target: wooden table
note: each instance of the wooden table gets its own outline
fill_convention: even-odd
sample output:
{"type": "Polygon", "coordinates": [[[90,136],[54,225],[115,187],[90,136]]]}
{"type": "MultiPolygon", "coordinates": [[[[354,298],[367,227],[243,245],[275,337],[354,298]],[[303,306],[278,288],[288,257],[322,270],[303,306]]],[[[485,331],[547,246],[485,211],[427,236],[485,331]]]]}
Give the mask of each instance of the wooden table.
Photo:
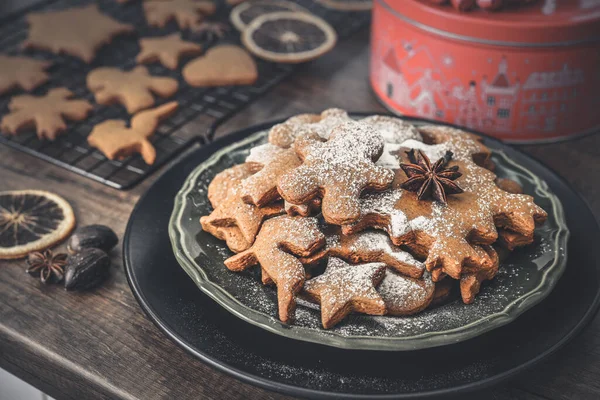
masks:
{"type": "MultiPolygon", "coordinates": [[[[123,272],[120,248],[112,252],[112,277],[104,286],[92,292],[79,294],[65,292],[61,286],[44,286],[26,274],[24,261],[0,262],[0,366],[58,399],[105,398],[132,399],[177,399],[192,398],[217,399],[284,398],[279,395],[240,382],[196,360],[166,338],[145,316],[132,295],[123,272]]],[[[217,136],[266,120],[336,106],[355,111],[384,111],[371,92],[368,83],[368,32],[364,31],[339,44],[332,53],[305,67],[297,74],[223,125],[217,136]]],[[[122,237],[130,213],[136,202],[161,172],[128,192],[117,191],[0,145],[0,190],[25,189],[47,189],[63,195],[74,206],[80,226],[95,223],[110,225],[122,237]]],[[[474,397],[493,399],[600,399],[600,321],[596,318],[588,329],[557,354],[519,378],[474,397]]],[[[600,216],[600,182],[594,178],[600,176],[600,136],[594,135],[566,143],[524,147],[523,149],[556,170],[584,195],[596,214],[600,216]]],[[[185,129],[188,133],[203,128],[200,122],[185,129]]]]}

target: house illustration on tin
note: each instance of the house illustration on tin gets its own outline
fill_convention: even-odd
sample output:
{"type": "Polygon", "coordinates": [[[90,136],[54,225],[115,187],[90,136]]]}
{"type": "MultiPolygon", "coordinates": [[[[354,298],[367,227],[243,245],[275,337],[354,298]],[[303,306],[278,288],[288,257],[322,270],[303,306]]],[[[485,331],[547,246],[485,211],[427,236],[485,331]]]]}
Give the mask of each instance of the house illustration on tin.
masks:
{"type": "Polygon", "coordinates": [[[509,67],[504,57],[498,65],[498,72],[492,81],[488,83],[486,75],[482,78],[481,87],[481,99],[483,103],[483,128],[491,127],[499,131],[509,131],[514,128],[513,122],[517,119],[513,117],[516,112],[516,105],[520,88],[520,84],[518,79],[513,83],[510,82],[507,72],[509,67]]]}

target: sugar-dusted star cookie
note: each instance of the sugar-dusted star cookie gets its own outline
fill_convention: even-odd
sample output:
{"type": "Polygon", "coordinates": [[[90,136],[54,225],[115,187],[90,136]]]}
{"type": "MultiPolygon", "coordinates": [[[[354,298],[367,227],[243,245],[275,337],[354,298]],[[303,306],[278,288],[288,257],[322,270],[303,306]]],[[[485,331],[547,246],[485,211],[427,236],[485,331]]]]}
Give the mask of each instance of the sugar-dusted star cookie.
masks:
{"type": "Polygon", "coordinates": [[[53,63],[49,61],[39,60],[27,57],[17,56],[0,55],[0,94],[3,94],[16,88],[20,88],[25,91],[29,92],[48,81],[49,75],[45,72],[53,63]]]}
{"type": "Polygon", "coordinates": [[[269,143],[284,148],[290,148],[298,136],[314,133],[324,140],[328,140],[332,130],[335,126],[351,119],[346,111],[338,108],[333,108],[322,111],[320,114],[301,114],[291,117],[285,121],[272,127],[269,132],[269,143]]]}
{"type": "MultiPolygon", "coordinates": [[[[242,199],[241,194],[241,188],[244,180],[251,176],[250,171],[253,173],[258,169],[251,164],[247,163],[232,167],[222,172],[215,177],[216,183],[210,187],[226,186],[226,196],[216,203],[217,204],[213,212],[210,215],[201,217],[201,223],[203,227],[210,225],[217,227],[232,226],[238,226],[247,243],[252,244],[256,237],[264,220],[273,216],[286,213],[281,202],[275,203],[259,208],[253,205],[245,203],[242,199]]],[[[213,200],[216,196],[212,195],[213,200]]]]}
{"type": "Polygon", "coordinates": [[[131,120],[131,128],[126,127],[126,121],[120,120],[107,120],[95,125],[88,138],[89,145],[98,149],[109,159],[121,159],[135,153],[139,153],[147,164],[153,164],[156,158],[156,151],[149,139],[154,133],[160,122],[175,112],[178,106],[178,102],[170,102],[153,109],[145,110],[133,116],[131,120]]]}
{"type": "Polygon", "coordinates": [[[64,53],[77,57],[88,63],[92,62],[98,49],[102,46],[111,42],[117,35],[134,32],[134,26],[117,21],[99,11],[97,3],[81,7],[75,7],[63,10],[27,14],[26,19],[30,26],[27,39],[24,43],[24,47],[50,51],[57,54],[64,53]]]}
{"type": "Polygon", "coordinates": [[[181,57],[191,55],[196,55],[202,53],[202,47],[195,43],[182,40],[180,32],[162,37],[152,37],[140,38],[139,43],[141,50],[135,59],[139,63],[150,63],[159,61],[163,65],[168,68],[173,70],[177,69],[178,64],[181,57]]]}
{"type": "Polygon", "coordinates": [[[373,315],[384,315],[386,311],[385,302],[375,288],[385,278],[386,268],[383,263],[374,263],[351,265],[337,258],[330,257],[325,272],[321,275],[306,281],[304,285],[304,293],[311,299],[320,304],[322,324],[325,329],[331,328],[352,312],[356,312],[373,315]]]}
{"type": "Polygon", "coordinates": [[[177,23],[180,29],[188,29],[198,27],[204,16],[211,15],[216,11],[216,6],[213,1],[205,0],[146,0],[143,4],[145,15],[149,25],[159,27],[165,27],[167,23],[173,20],[177,23]]]}
{"type": "Polygon", "coordinates": [[[54,140],[60,132],[66,131],[67,127],[65,119],[76,121],[80,121],[85,119],[93,107],[87,100],[73,99],[73,93],[66,88],[56,88],[49,90],[45,96],[20,95],[13,97],[8,106],[10,112],[3,117],[1,123],[1,128],[3,132],[15,135],[22,129],[32,125],[36,127],[37,134],[40,139],[44,139],[54,140]]]}
{"type": "Polygon", "coordinates": [[[317,218],[292,217],[287,215],[283,215],[265,221],[253,245],[247,250],[225,260],[225,264],[231,271],[241,271],[259,264],[264,272],[263,277],[263,282],[273,282],[277,287],[278,304],[280,321],[289,322],[293,319],[296,302],[295,298],[304,283],[306,274],[303,265],[296,257],[303,256],[308,256],[320,248],[325,242],[325,237],[319,230],[317,218]]]}
{"type": "Polygon", "coordinates": [[[293,204],[306,204],[316,197],[322,197],[322,213],[327,222],[339,225],[349,224],[357,220],[361,215],[359,198],[364,190],[380,191],[389,187],[395,174],[389,169],[374,165],[382,152],[384,143],[381,135],[367,125],[359,122],[347,121],[334,128],[328,141],[323,142],[321,137],[314,132],[296,139],[293,148],[303,161],[302,165],[281,176],[278,185],[280,195],[287,201],[293,204]]]}
{"type": "Polygon", "coordinates": [[[87,75],[87,83],[88,89],[94,93],[96,101],[100,104],[108,105],[115,103],[120,103],[124,105],[128,113],[132,114],[149,107],[155,104],[153,93],[163,98],[167,98],[172,96],[177,92],[178,84],[177,80],[169,77],[159,77],[150,75],[146,66],[138,66],[129,71],[124,71],[114,67],[100,67],[93,70],[87,75]]]}
{"type": "Polygon", "coordinates": [[[329,226],[322,229],[326,237],[326,246],[318,252],[310,257],[302,260],[306,264],[314,264],[326,256],[332,256],[341,258],[349,262],[355,263],[380,262],[404,275],[415,278],[420,278],[423,274],[425,267],[424,263],[418,260],[407,251],[397,246],[393,245],[387,234],[383,232],[374,230],[367,230],[349,235],[342,234],[339,227],[335,226],[329,226]]]}

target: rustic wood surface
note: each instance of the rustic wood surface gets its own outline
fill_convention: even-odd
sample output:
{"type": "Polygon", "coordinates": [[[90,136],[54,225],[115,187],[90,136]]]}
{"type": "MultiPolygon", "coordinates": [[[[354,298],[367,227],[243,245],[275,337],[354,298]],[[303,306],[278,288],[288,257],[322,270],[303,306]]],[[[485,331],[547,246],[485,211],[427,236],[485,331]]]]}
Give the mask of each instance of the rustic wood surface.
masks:
{"type": "MultiPolygon", "coordinates": [[[[111,253],[114,265],[111,279],[101,288],[85,294],[66,293],[60,286],[44,286],[24,273],[24,261],[0,262],[0,366],[58,399],[105,398],[132,399],[175,399],[194,398],[217,399],[278,398],[284,397],[240,382],[196,360],[170,341],[146,318],[131,293],[122,268],[121,249],[117,248],[111,253]]],[[[384,111],[370,91],[368,83],[368,32],[364,31],[339,44],[332,53],[302,68],[300,72],[220,127],[218,136],[266,120],[335,106],[357,111],[384,111]]],[[[112,226],[122,238],[130,212],[136,202],[160,173],[128,192],[117,191],[0,145],[0,190],[27,189],[46,189],[63,195],[74,206],[79,224],[101,223],[112,226]]],[[[557,354],[520,377],[499,387],[476,394],[472,398],[507,399],[600,399],[600,322],[597,317],[586,330],[557,354]]],[[[596,216],[600,216],[600,181],[593,178],[600,176],[600,136],[595,135],[559,144],[527,146],[522,148],[559,172],[587,199],[596,216]]],[[[203,128],[201,121],[185,128],[190,134],[203,128]]]]}

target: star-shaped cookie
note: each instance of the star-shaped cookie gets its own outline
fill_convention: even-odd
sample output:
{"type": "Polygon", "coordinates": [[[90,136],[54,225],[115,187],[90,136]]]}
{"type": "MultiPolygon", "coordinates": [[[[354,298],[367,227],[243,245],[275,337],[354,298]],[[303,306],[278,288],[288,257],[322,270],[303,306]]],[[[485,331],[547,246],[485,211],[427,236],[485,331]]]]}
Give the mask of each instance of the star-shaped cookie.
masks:
{"type": "Polygon", "coordinates": [[[320,137],[325,140],[329,139],[332,129],[336,126],[344,122],[351,120],[346,111],[338,108],[332,108],[323,111],[319,114],[301,114],[294,116],[279,124],[273,126],[269,132],[269,143],[283,148],[287,148],[291,147],[297,137],[311,133],[315,133],[320,137]]]}
{"type": "Polygon", "coordinates": [[[330,257],[324,273],[305,282],[304,287],[304,293],[311,299],[320,304],[322,324],[325,329],[331,328],[352,312],[356,312],[374,315],[384,315],[386,311],[385,302],[375,288],[385,278],[386,268],[383,263],[374,263],[351,265],[338,258],[330,257]]]}
{"type": "Polygon", "coordinates": [[[317,133],[313,132],[305,136],[298,137],[294,143],[294,150],[303,161],[302,165],[279,177],[278,189],[281,196],[287,201],[293,204],[306,204],[315,197],[322,197],[322,213],[326,222],[338,225],[350,224],[361,216],[359,198],[364,190],[379,191],[388,188],[393,180],[394,174],[390,169],[379,167],[374,164],[382,153],[384,143],[381,136],[366,124],[347,120],[333,129],[329,140],[325,142],[317,133]]]}
{"type": "Polygon", "coordinates": [[[338,257],[353,263],[380,262],[404,275],[414,278],[418,278],[422,277],[425,267],[424,263],[416,259],[407,251],[397,246],[393,245],[388,235],[384,232],[373,230],[367,230],[349,235],[342,234],[339,227],[331,226],[322,229],[326,236],[326,245],[322,250],[310,257],[302,261],[308,264],[313,264],[327,256],[331,256],[338,257]]]}
{"type": "Polygon", "coordinates": [[[213,14],[216,10],[216,6],[212,1],[204,0],[148,0],[143,3],[144,12],[149,25],[164,28],[168,22],[172,20],[176,21],[180,29],[195,29],[200,23],[204,16],[213,14]]]}
{"type": "Polygon", "coordinates": [[[124,71],[114,67],[100,67],[93,70],[87,75],[87,83],[88,89],[94,93],[96,101],[100,104],[108,105],[115,103],[119,103],[123,104],[129,113],[132,114],[149,107],[155,104],[153,93],[163,98],[167,98],[174,95],[178,88],[178,84],[177,80],[167,77],[159,77],[150,75],[146,66],[138,66],[129,71],[124,71]]]}
{"type": "Polygon", "coordinates": [[[33,48],[50,51],[57,54],[64,53],[77,57],[88,63],[93,60],[98,49],[102,46],[111,42],[113,38],[121,34],[133,32],[135,28],[131,25],[121,23],[100,12],[96,3],[81,7],[75,7],[63,10],[38,13],[29,13],[26,18],[30,26],[27,39],[24,44],[24,48],[33,48]]]}
{"type": "Polygon", "coordinates": [[[282,322],[289,322],[293,319],[296,302],[295,298],[304,283],[306,275],[303,264],[298,260],[298,256],[308,256],[320,248],[325,242],[325,236],[320,232],[317,218],[292,217],[287,215],[283,215],[265,221],[253,245],[247,250],[225,260],[225,264],[231,271],[241,271],[255,265],[259,264],[264,272],[263,277],[263,283],[273,282],[277,287],[279,317],[282,322]]]}
{"type": "Polygon", "coordinates": [[[239,228],[247,243],[252,244],[256,237],[264,220],[272,216],[286,213],[281,202],[272,204],[259,208],[253,205],[245,203],[242,199],[241,194],[241,188],[244,180],[242,172],[246,171],[253,166],[246,164],[241,164],[226,170],[225,175],[218,175],[219,179],[231,177],[225,198],[218,202],[213,212],[210,215],[201,217],[201,222],[202,226],[211,225],[215,227],[236,226],[239,228]]]}
{"type": "Polygon", "coordinates": [[[50,140],[54,140],[60,132],[65,131],[67,127],[64,119],[76,121],[84,120],[93,107],[87,100],[72,99],[73,93],[66,88],[56,88],[48,91],[45,96],[22,95],[13,97],[8,106],[10,112],[3,117],[1,123],[1,127],[2,131],[14,135],[24,128],[33,125],[36,127],[37,134],[40,139],[45,138],[50,140]]]}
{"type": "Polygon", "coordinates": [[[166,67],[173,70],[177,69],[178,64],[181,57],[189,55],[196,55],[202,53],[202,47],[195,43],[182,40],[180,32],[162,37],[142,38],[138,41],[141,49],[135,60],[139,63],[150,63],[158,61],[166,67]]]}
{"type": "Polygon", "coordinates": [[[153,164],[156,158],[156,151],[149,139],[154,133],[160,121],[166,118],[174,113],[178,106],[178,102],[170,102],[156,108],[145,110],[133,116],[131,120],[131,128],[126,127],[126,121],[120,120],[107,120],[99,124],[95,125],[88,138],[88,143],[103,152],[108,159],[121,159],[135,153],[140,153],[147,164],[153,164]]]}
{"type": "Polygon", "coordinates": [[[28,57],[0,55],[0,95],[8,92],[18,87],[29,92],[48,81],[49,75],[45,72],[53,63],[49,61],[38,60],[28,57]]]}

